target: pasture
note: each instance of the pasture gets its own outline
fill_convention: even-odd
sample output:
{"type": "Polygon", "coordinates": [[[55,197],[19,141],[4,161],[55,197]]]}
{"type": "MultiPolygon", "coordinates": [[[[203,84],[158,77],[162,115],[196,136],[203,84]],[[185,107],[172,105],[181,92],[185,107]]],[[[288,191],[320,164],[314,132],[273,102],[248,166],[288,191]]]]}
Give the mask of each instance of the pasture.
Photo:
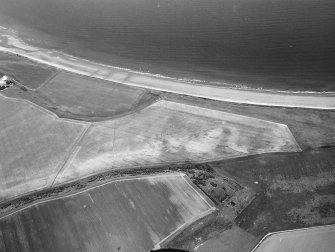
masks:
{"type": "Polygon", "coordinates": [[[61,198],[38,203],[8,216],[0,218],[0,251],[80,251],[145,252],[155,247],[159,247],[159,243],[203,216],[210,214],[215,208],[205,195],[195,189],[183,174],[176,173],[160,175],[123,179],[114,181],[61,198]]]}
{"type": "Polygon", "coordinates": [[[0,112],[1,116],[0,125],[0,141],[1,145],[0,152],[0,201],[22,194],[50,186],[58,171],[64,162],[67,154],[76,140],[86,128],[85,124],[63,120],[58,118],[52,114],[24,101],[20,101],[6,98],[0,95],[0,112]]]}
{"type": "Polygon", "coordinates": [[[131,87],[124,85],[85,76],[65,72],[61,72],[49,82],[41,87],[38,91],[37,95],[44,97],[57,107],[59,113],[74,115],[71,117],[94,118],[106,118],[126,113],[130,111],[139,109],[149,105],[155,100],[153,96],[147,93],[145,89],[131,87]]]}
{"type": "Polygon", "coordinates": [[[49,80],[56,72],[56,70],[45,65],[40,64],[17,56],[13,54],[6,54],[0,52],[0,73],[11,76],[12,77],[23,85],[31,89],[36,89],[45,82],[49,80]]]}
{"type": "Polygon", "coordinates": [[[293,152],[301,150],[288,128],[284,125],[224,112],[172,102],[160,101],[143,110],[128,116],[110,121],[94,124],[74,151],[74,155],[69,160],[57,179],[58,183],[69,181],[95,173],[111,169],[118,169],[141,166],[174,163],[189,161],[201,162],[269,152],[293,152]]]}
{"type": "Polygon", "coordinates": [[[18,87],[12,87],[1,92],[6,96],[30,101],[56,114],[60,117],[85,121],[102,121],[122,116],[140,110],[153,103],[158,99],[158,96],[150,93],[144,89],[131,87],[124,85],[85,76],[60,71],[57,75],[36,90],[23,90],[18,87]]]}

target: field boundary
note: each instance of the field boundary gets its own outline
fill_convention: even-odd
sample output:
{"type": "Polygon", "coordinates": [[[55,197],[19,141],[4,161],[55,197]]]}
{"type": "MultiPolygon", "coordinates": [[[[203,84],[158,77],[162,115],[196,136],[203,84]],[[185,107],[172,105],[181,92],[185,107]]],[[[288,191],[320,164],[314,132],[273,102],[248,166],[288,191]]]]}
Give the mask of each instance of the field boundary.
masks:
{"type": "Polygon", "coordinates": [[[104,182],[100,184],[75,192],[71,192],[65,195],[56,196],[48,199],[41,200],[37,202],[33,203],[21,208],[9,213],[4,215],[0,217],[0,220],[4,219],[8,217],[24,210],[33,206],[41,204],[60,199],[72,197],[86,192],[95,189],[109,184],[118,182],[123,181],[138,180],[152,178],[167,177],[172,176],[170,177],[174,177],[178,176],[182,177],[186,174],[179,172],[171,172],[169,173],[159,173],[152,175],[141,175],[131,176],[120,178],[116,178],[112,180],[104,182]]]}
{"type": "Polygon", "coordinates": [[[272,154],[281,154],[286,155],[284,154],[298,153],[296,152],[286,152],[288,151],[282,152],[275,151],[271,152],[259,153],[247,154],[243,154],[241,155],[228,157],[224,158],[225,157],[203,159],[199,161],[190,159],[188,160],[184,160],[173,162],[164,162],[140,165],[126,166],[122,168],[116,167],[114,169],[110,168],[92,173],[86,175],[79,178],[67,180],[63,182],[55,184],[58,186],[64,185],[69,183],[73,183],[77,181],[77,180],[86,179],[92,176],[94,176],[98,175],[102,173],[110,172],[125,171],[129,170],[140,171],[142,167],[143,170],[148,169],[156,167],[162,167],[172,165],[196,164],[200,164],[212,162],[219,162],[225,160],[233,160],[239,158],[245,158],[262,155],[267,154],[271,155],[272,154]]]}
{"type": "MultiPolygon", "coordinates": [[[[36,91],[40,89],[42,87],[46,85],[60,73],[60,70],[58,69],[56,69],[54,74],[51,75],[47,80],[42,83],[36,88],[35,89],[31,89],[31,90],[36,91]]],[[[21,85],[23,85],[27,88],[24,84],[21,85]]]]}
{"type": "Polygon", "coordinates": [[[162,244],[171,238],[175,236],[190,225],[203,218],[211,214],[217,210],[215,207],[211,207],[211,208],[202,213],[197,216],[195,216],[193,217],[176,229],[174,231],[164,238],[153,247],[154,250],[160,249],[162,244]]]}
{"type": "Polygon", "coordinates": [[[83,139],[88,131],[92,128],[92,124],[88,124],[84,130],[81,133],[75,140],[72,145],[70,149],[66,155],[65,155],[63,163],[61,164],[59,169],[52,182],[49,187],[53,187],[53,186],[59,175],[64,169],[69,161],[70,161],[72,157],[75,153],[75,150],[76,148],[83,139]]]}
{"type": "Polygon", "coordinates": [[[58,117],[58,115],[53,112],[30,101],[25,99],[17,98],[13,97],[9,97],[5,95],[0,92],[0,96],[4,98],[5,99],[12,100],[15,102],[24,103],[28,104],[32,106],[41,112],[48,115],[52,117],[56,120],[58,121],[62,121],[71,123],[85,125],[91,123],[89,122],[83,121],[66,118],[58,117]]]}

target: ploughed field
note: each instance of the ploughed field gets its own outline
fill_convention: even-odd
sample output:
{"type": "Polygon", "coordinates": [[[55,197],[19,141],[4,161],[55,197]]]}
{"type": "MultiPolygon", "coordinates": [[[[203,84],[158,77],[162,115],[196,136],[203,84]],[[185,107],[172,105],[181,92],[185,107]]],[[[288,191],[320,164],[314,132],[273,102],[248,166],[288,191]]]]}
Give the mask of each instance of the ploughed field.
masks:
{"type": "Polygon", "coordinates": [[[74,150],[72,155],[57,178],[56,182],[60,183],[72,180],[109,169],[117,169],[189,161],[194,161],[198,162],[236,157],[260,153],[300,151],[299,147],[286,125],[271,122],[234,114],[192,106],[174,102],[160,101],[136,113],[122,118],[100,123],[94,123],[90,129],[74,150]]]}
{"type": "Polygon", "coordinates": [[[0,124],[0,141],[1,145],[0,152],[0,201],[15,196],[46,187],[51,185],[59,170],[66,159],[66,153],[69,152],[77,138],[84,132],[86,126],[82,123],[59,119],[54,115],[36,106],[25,101],[14,100],[6,98],[0,95],[0,113],[1,117],[0,124]]]}
{"type": "Polygon", "coordinates": [[[4,217],[0,218],[0,251],[106,251],[143,252],[159,246],[160,242],[175,232],[202,217],[214,211],[213,203],[200,191],[194,187],[182,173],[160,175],[117,180],[61,198],[35,204],[4,217]]]}

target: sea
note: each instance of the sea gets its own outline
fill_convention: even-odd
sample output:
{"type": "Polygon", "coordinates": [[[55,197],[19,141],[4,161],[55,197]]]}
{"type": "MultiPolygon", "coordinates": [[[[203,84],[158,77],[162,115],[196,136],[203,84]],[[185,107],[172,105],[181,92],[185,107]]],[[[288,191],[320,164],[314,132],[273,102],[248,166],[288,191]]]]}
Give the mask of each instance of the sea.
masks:
{"type": "Polygon", "coordinates": [[[58,50],[74,56],[102,63],[144,72],[215,85],[231,86],[257,89],[335,92],[335,0],[329,0],[0,0],[0,25],[10,29],[26,42],[43,48],[58,50]]]}

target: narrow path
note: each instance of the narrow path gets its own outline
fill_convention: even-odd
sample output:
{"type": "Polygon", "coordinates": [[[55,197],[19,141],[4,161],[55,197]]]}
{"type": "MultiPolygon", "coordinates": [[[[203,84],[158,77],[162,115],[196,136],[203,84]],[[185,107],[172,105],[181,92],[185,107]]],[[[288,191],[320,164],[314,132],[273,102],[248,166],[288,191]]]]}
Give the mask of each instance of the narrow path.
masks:
{"type": "Polygon", "coordinates": [[[54,187],[53,186],[59,175],[63,171],[66,166],[66,165],[72,158],[75,154],[75,151],[77,147],[83,139],[90,128],[91,130],[92,124],[90,123],[89,122],[87,126],[75,141],[73,144],[71,148],[64,158],[64,160],[60,166],[60,167],[51,184],[50,183],[50,187],[54,187]]]}

